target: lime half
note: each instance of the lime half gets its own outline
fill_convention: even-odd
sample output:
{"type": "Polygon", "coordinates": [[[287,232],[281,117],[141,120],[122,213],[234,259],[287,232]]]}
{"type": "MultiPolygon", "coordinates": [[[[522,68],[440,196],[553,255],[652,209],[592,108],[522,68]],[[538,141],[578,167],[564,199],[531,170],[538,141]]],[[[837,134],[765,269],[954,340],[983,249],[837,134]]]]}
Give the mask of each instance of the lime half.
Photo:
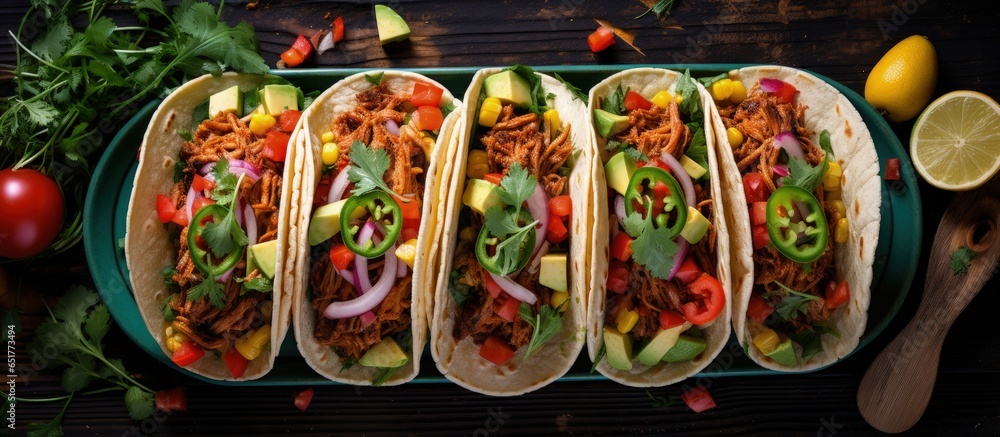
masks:
{"type": "Polygon", "coordinates": [[[944,95],[932,102],[921,114],[915,123],[910,142],[910,152],[914,167],[928,183],[942,189],[956,191],[973,189],[985,183],[1000,169],[1000,105],[987,95],[972,91],[955,91],[944,95]]]}

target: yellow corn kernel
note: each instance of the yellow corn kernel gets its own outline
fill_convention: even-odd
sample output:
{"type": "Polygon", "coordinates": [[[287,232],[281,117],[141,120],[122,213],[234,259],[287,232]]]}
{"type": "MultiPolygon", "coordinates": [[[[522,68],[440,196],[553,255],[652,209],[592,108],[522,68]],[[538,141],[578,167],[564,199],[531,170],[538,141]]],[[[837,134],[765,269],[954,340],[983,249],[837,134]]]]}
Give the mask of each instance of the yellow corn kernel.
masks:
{"type": "Polygon", "coordinates": [[[339,148],[337,144],[331,142],[323,143],[321,155],[323,164],[328,166],[333,165],[338,161],[339,157],[339,148]]]}
{"type": "Polygon", "coordinates": [[[837,221],[834,234],[834,241],[837,243],[843,243],[847,241],[849,234],[849,224],[847,218],[842,218],[837,221]]]}
{"type": "Polygon", "coordinates": [[[683,102],[684,98],[679,94],[674,96],[674,100],[677,104],[681,104],[683,102]]]}
{"type": "Polygon", "coordinates": [[[617,327],[618,331],[624,334],[629,333],[633,329],[639,318],[637,311],[622,311],[616,319],[617,327]]]}
{"type": "Polygon", "coordinates": [[[239,353],[248,360],[253,360],[260,354],[264,346],[268,344],[270,339],[270,324],[265,324],[256,330],[237,340],[235,346],[239,353]]]}
{"type": "Polygon", "coordinates": [[[476,237],[475,233],[471,227],[467,226],[462,229],[459,234],[459,238],[464,241],[473,241],[476,237]]]}
{"type": "Polygon", "coordinates": [[[768,354],[778,347],[781,341],[777,333],[772,329],[766,329],[758,334],[752,339],[755,347],[764,354],[768,354]]]}
{"type": "Polygon", "coordinates": [[[275,126],[276,120],[274,117],[268,114],[253,114],[250,121],[249,128],[254,135],[261,136],[265,134],[267,130],[275,126]]]}
{"type": "Polygon", "coordinates": [[[490,127],[494,126],[502,108],[502,105],[499,99],[495,97],[488,97],[483,102],[481,106],[478,121],[479,124],[486,127],[490,127]]]}
{"type": "Polygon", "coordinates": [[[826,203],[834,208],[840,217],[846,217],[846,206],[842,200],[829,200],[829,194],[827,194],[826,203]]]}
{"type": "Polygon", "coordinates": [[[173,325],[168,325],[165,329],[165,337],[167,337],[168,338],[173,336],[174,334],[174,330],[172,326],[173,325]]]}
{"type": "Polygon", "coordinates": [[[732,127],[727,129],[726,133],[731,147],[737,147],[743,144],[744,140],[743,134],[735,127],[732,127]]]}
{"type": "Polygon", "coordinates": [[[727,78],[716,81],[711,84],[709,90],[714,100],[721,101],[729,98],[733,91],[733,81],[727,78]]]}
{"type": "Polygon", "coordinates": [[[731,103],[738,104],[747,98],[747,91],[744,85],[741,81],[732,81],[732,92],[729,97],[731,103]]]}
{"type": "Polygon", "coordinates": [[[558,308],[562,313],[567,309],[569,305],[562,306],[569,298],[569,293],[565,291],[558,291],[551,294],[550,303],[553,308],[558,308]]]}
{"type": "Polygon", "coordinates": [[[561,125],[560,118],[558,110],[554,109],[548,109],[543,115],[544,124],[547,131],[551,140],[556,138],[557,131],[560,129],[561,125]]]}
{"type": "Polygon", "coordinates": [[[395,252],[396,257],[404,262],[413,270],[416,253],[417,239],[411,239],[398,246],[395,252]]]}
{"type": "Polygon", "coordinates": [[[174,352],[179,348],[180,344],[178,343],[171,337],[166,340],[166,345],[167,349],[171,352],[174,352]]]}
{"type": "Polygon", "coordinates": [[[430,136],[425,136],[421,139],[423,151],[424,149],[426,160],[430,161],[432,153],[436,144],[435,138],[430,136]]]}
{"type": "Polygon", "coordinates": [[[670,101],[674,98],[669,92],[665,91],[660,91],[652,98],[651,102],[656,105],[663,109],[666,109],[670,101]]]}
{"type": "Polygon", "coordinates": [[[838,162],[830,162],[827,170],[823,178],[824,189],[827,191],[832,191],[840,188],[842,175],[842,171],[838,162]]]}
{"type": "Polygon", "coordinates": [[[323,133],[321,136],[321,142],[324,143],[330,143],[335,141],[336,137],[336,135],[331,131],[330,131],[323,133]]]}
{"type": "Polygon", "coordinates": [[[484,150],[475,149],[470,151],[468,156],[467,171],[467,177],[475,179],[481,179],[485,174],[489,172],[488,155],[484,150]]]}

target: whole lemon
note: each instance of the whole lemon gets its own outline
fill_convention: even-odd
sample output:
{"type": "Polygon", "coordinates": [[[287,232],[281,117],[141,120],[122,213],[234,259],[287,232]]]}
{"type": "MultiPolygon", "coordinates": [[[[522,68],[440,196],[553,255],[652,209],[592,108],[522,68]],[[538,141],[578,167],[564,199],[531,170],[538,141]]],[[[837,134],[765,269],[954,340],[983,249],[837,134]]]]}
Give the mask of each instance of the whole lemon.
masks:
{"type": "Polygon", "coordinates": [[[914,35],[903,40],[890,49],[879,61],[868,76],[865,86],[865,99],[877,109],[887,113],[887,118],[894,123],[910,120],[917,116],[929,102],[933,94],[938,74],[936,50],[926,36],[914,35]]]}

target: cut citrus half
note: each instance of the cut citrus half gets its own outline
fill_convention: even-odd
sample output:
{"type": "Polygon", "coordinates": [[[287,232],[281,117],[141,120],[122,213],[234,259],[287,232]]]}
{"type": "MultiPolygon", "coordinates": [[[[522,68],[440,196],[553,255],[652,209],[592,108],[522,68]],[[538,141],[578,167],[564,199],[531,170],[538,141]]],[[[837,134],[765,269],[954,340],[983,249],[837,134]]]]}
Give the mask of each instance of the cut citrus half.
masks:
{"type": "Polygon", "coordinates": [[[927,182],[938,188],[955,191],[968,190],[978,187],[990,179],[1000,168],[1000,105],[987,95],[972,91],[954,91],[938,98],[923,111],[915,123],[910,142],[910,152],[914,167],[927,182]]]}

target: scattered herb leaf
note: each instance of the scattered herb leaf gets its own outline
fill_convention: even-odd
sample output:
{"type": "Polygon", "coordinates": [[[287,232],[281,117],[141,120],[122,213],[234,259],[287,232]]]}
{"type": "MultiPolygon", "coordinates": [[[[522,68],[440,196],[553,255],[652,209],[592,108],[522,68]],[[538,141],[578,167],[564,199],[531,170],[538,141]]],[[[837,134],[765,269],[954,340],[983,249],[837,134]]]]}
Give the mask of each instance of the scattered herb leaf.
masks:
{"type": "Polygon", "coordinates": [[[953,275],[957,275],[968,271],[971,260],[978,254],[967,246],[962,246],[950,254],[950,267],[953,271],[953,275]]]}
{"type": "Polygon", "coordinates": [[[533,330],[531,339],[528,345],[523,359],[526,361],[531,354],[547,341],[561,331],[562,327],[561,313],[557,309],[547,305],[542,305],[539,314],[533,316],[531,306],[524,302],[522,302],[519,308],[519,314],[522,319],[532,326],[533,330]]]}

